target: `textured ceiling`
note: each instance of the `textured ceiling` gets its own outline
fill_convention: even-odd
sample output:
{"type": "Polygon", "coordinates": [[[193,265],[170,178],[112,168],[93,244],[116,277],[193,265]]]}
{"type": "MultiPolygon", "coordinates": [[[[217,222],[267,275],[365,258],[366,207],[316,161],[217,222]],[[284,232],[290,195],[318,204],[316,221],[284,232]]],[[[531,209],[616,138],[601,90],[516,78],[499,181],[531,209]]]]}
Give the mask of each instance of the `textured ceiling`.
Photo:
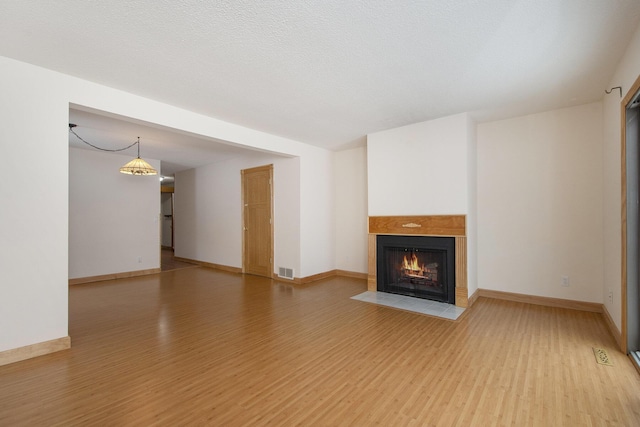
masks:
{"type": "Polygon", "coordinates": [[[1,0],[0,5],[0,54],[120,89],[234,123],[331,149],[349,146],[369,133],[466,111],[471,112],[480,120],[495,119],[599,100],[640,19],[640,0],[448,0],[362,1],[326,0],[218,1],[186,0],[91,1],[85,0],[1,0]]]}

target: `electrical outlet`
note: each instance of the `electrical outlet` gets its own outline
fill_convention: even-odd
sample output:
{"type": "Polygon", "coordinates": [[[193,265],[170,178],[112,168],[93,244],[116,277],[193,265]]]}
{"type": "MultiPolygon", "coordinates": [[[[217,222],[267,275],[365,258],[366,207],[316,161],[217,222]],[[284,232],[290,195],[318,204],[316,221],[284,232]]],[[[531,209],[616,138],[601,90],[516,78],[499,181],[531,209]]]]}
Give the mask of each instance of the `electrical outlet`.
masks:
{"type": "Polygon", "coordinates": [[[138,263],[142,263],[142,257],[138,257],[138,263]]]}
{"type": "Polygon", "coordinates": [[[564,287],[569,287],[570,285],[570,281],[569,276],[562,276],[561,281],[561,285],[564,287]]]}
{"type": "Polygon", "coordinates": [[[609,290],[608,299],[609,299],[609,303],[612,304],[613,304],[613,294],[612,290],[609,290]]]}

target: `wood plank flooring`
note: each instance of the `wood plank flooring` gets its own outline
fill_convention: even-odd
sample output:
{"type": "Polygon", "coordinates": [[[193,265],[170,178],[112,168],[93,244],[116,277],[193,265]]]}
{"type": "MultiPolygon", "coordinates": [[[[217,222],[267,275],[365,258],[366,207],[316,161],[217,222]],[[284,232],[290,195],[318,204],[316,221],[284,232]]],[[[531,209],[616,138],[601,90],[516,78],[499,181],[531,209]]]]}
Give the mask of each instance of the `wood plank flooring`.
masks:
{"type": "Polygon", "coordinates": [[[161,271],[166,271],[178,269],[183,268],[189,268],[197,265],[177,260],[175,258],[173,249],[167,248],[161,248],[161,271]]]}
{"type": "Polygon", "coordinates": [[[366,280],[343,278],[330,279],[303,286],[294,286],[265,279],[197,267],[165,272],[155,275],[75,286],[70,289],[70,350],[0,367],[0,426],[112,425],[205,425],[226,426],[269,425],[338,425],[487,426],[494,425],[539,426],[640,425],[640,377],[627,357],[618,351],[600,314],[482,298],[456,322],[396,310],[349,299],[367,289],[366,280]],[[615,366],[596,365],[592,346],[606,349],[615,366]]]}

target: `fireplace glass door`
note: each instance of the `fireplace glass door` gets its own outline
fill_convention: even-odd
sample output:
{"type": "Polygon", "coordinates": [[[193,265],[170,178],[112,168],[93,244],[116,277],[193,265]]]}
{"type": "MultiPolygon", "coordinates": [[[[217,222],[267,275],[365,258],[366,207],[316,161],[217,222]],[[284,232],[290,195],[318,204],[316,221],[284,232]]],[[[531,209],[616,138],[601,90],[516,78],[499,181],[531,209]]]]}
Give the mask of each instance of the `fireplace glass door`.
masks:
{"type": "Polygon", "coordinates": [[[377,264],[378,291],[398,294],[450,303],[455,303],[454,254],[455,243],[453,238],[441,237],[411,236],[378,236],[377,264]]]}

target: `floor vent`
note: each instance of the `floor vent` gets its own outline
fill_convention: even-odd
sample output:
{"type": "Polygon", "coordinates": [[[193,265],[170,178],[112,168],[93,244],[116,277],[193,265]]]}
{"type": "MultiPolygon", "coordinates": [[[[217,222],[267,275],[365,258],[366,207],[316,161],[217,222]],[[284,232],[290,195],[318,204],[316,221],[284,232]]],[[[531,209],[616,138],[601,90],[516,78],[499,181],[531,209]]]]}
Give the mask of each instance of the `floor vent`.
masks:
{"type": "Polygon", "coordinates": [[[593,350],[597,363],[600,364],[609,366],[613,366],[613,364],[609,358],[607,353],[606,350],[598,348],[593,348],[593,350]]]}
{"type": "Polygon", "coordinates": [[[289,279],[293,280],[294,276],[293,269],[289,268],[279,267],[278,273],[278,277],[289,279]]]}

